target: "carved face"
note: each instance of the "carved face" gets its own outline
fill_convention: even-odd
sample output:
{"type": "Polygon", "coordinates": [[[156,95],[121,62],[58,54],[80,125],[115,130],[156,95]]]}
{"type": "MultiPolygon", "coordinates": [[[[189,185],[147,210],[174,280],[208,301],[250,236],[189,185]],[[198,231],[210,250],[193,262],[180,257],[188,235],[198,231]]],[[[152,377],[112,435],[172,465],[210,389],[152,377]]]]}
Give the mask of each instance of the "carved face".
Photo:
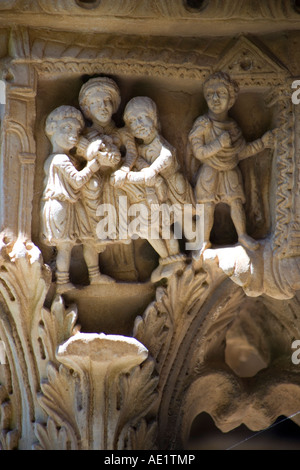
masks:
{"type": "Polygon", "coordinates": [[[53,137],[57,145],[58,145],[64,149],[69,150],[75,146],[78,142],[79,134],[81,130],[81,126],[78,120],[70,117],[61,120],[57,122],[53,137]]]}
{"type": "Polygon", "coordinates": [[[139,110],[137,114],[132,113],[127,121],[127,122],[134,137],[141,139],[146,142],[151,142],[154,138],[157,132],[154,121],[151,116],[147,113],[139,110]]]}
{"type": "Polygon", "coordinates": [[[99,89],[95,89],[89,94],[86,100],[86,104],[88,108],[90,117],[97,120],[99,122],[104,124],[110,121],[113,113],[113,104],[110,95],[104,91],[100,91],[99,89]]]}
{"type": "Polygon", "coordinates": [[[208,106],[211,111],[215,114],[220,114],[228,110],[229,108],[230,96],[229,91],[224,84],[216,82],[211,82],[213,83],[209,84],[205,90],[205,97],[208,106]]]}

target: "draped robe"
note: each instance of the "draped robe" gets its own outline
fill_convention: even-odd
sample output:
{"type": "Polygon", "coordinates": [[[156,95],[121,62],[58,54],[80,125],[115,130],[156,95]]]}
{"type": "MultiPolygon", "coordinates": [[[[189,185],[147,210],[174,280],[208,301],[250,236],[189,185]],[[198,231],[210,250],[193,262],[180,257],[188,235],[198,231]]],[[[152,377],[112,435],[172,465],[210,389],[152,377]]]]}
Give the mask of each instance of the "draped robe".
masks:
{"type": "Polygon", "coordinates": [[[195,189],[196,199],[198,203],[214,202],[215,203],[222,202],[230,204],[233,200],[239,199],[245,204],[242,175],[238,165],[240,158],[239,154],[244,149],[246,144],[241,132],[236,122],[232,120],[222,122],[211,119],[207,114],[197,119],[189,136],[193,151],[202,164],[198,173],[195,189]],[[229,148],[214,151],[215,141],[223,132],[229,132],[231,139],[233,145],[229,148]]]}

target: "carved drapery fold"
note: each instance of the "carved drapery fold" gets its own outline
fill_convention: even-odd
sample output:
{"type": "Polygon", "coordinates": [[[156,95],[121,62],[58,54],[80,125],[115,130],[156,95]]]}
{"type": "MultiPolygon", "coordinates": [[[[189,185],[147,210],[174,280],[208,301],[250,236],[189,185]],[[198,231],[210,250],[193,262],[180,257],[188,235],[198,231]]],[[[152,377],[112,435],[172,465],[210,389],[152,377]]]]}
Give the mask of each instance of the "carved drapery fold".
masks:
{"type": "MultiPolygon", "coordinates": [[[[118,38],[100,39],[98,44],[72,44],[73,37],[68,37],[67,45],[51,36],[44,38],[25,28],[15,28],[11,33],[10,51],[11,59],[4,61],[7,80],[7,102],[2,126],[1,157],[2,198],[1,227],[7,233],[1,243],[0,290],[0,339],[5,345],[7,364],[0,367],[0,442],[3,449],[119,449],[176,448],[185,446],[193,419],[202,411],[209,412],[219,427],[225,432],[243,423],[255,430],[268,426],[281,414],[292,414],[299,406],[299,374],[290,361],[290,345],[299,335],[299,301],[295,294],[299,286],[299,200],[294,184],[299,165],[297,132],[299,111],[291,102],[290,73],[265,49],[242,37],[232,43],[226,40],[225,50],[218,44],[214,53],[207,52],[203,45],[191,52],[183,40],[169,50],[164,42],[141,40],[137,44],[136,37],[128,37],[121,45],[118,38]],[[241,90],[264,93],[279,132],[273,158],[273,209],[272,232],[255,256],[248,256],[244,272],[237,263],[229,269],[219,251],[196,272],[190,264],[182,273],[171,277],[167,287],[157,286],[155,300],[135,322],[133,338],[92,333],[81,333],[77,325],[76,306],[66,307],[63,297],[55,297],[49,309],[44,304],[51,281],[50,269],[45,266],[39,250],[31,241],[32,220],[35,204],[35,178],[42,178],[35,171],[37,166],[35,120],[39,85],[65,74],[78,80],[81,74],[112,74],[121,80],[131,77],[191,81],[201,84],[210,73],[221,68],[238,81],[241,90]],[[251,351],[265,366],[246,379],[232,354],[235,347],[251,351]],[[250,341],[247,328],[261,338],[264,314],[272,338],[278,340],[279,353],[271,342],[264,348],[250,341]],[[241,318],[244,304],[249,322],[232,325],[241,318]],[[252,284],[249,280],[256,266],[261,277],[252,284]],[[255,328],[252,309],[259,314],[259,327],[255,328]],[[238,331],[244,333],[232,347],[238,331]],[[13,210],[8,202],[12,199],[16,202],[13,210]],[[282,331],[282,342],[277,331],[282,331]],[[246,380],[252,385],[247,389],[246,380]]],[[[258,7],[266,17],[295,15],[292,7],[282,10],[282,1],[258,7]]],[[[68,0],[55,5],[41,0],[34,7],[51,13],[56,7],[80,14],[81,8],[68,0]]],[[[153,9],[161,15],[190,14],[180,1],[172,12],[170,3],[156,1],[153,9]]],[[[132,12],[132,2],[121,2],[124,15],[132,12]]],[[[221,14],[227,17],[237,12],[237,2],[221,14]]],[[[21,1],[7,2],[0,7],[23,6],[21,1]]],[[[202,14],[209,15],[211,4],[202,14]]],[[[101,2],[108,13],[110,5],[101,2]]]]}

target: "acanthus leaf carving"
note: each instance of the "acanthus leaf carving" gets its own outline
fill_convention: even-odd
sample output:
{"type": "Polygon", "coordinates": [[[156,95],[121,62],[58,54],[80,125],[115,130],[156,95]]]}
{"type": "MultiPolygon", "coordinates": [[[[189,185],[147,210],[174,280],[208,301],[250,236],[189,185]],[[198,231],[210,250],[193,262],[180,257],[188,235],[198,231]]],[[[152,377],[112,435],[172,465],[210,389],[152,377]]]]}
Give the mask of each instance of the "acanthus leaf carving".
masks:
{"type": "Polygon", "coordinates": [[[128,431],[127,440],[127,449],[137,450],[141,449],[146,450],[156,450],[157,430],[157,422],[152,422],[149,425],[145,419],[142,419],[136,427],[130,427],[128,431]]]}
{"type": "Polygon", "coordinates": [[[36,423],[35,428],[35,433],[39,441],[39,444],[33,444],[33,450],[77,450],[77,440],[68,434],[67,427],[65,426],[58,428],[54,420],[50,418],[48,418],[46,426],[40,423],[36,423]]]}
{"type": "MultiPolygon", "coordinates": [[[[75,417],[80,436],[81,448],[98,449],[124,449],[128,445],[127,436],[130,426],[137,425],[148,412],[153,403],[155,395],[156,379],[151,377],[153,369],[152,363],[140,365],[147,357],[146,349],[134,339],[109,335],[84,334],[78,333],[58,349],[57,357],[68,369],[72,368],[72,376],[76,377],[77,385],[74,380],[69,385],[75,392],[73,413],[75,417]],[[130,397],[133,393],[136,397],[136,401],[131,402],[130,397]]],[[[57,373],[50,389],[56,389],[56,382],[59,377],[57,373]]],[[[43,390],[46,395],[49,391],[43,390]]]]}
{"type": "Polygon", "coordinates": [[[47,450],[53,450],[58,447],[62,450],[66,450],[69,448],[73,450],[77,450],[80,437],[80,433],[77,426],[73,408],[75,400],[75,387],[74,380],[70,371],[62,365],[58,367],[49,362],[47,369],[47,379],[41,385],[42,392],[39,396],[39,402],[48,415],[47,425],[40,423],[36,423],[35,432],[40,444],[35,444],[35,449],[37,446],[47,450]],[[56,432],[52,432],[55,427],[56,432]],[[57,432],[59,428],[62,432],[57,432]]]}
{"type": "Polygon", "coordinates": [[[49,417],[47,425],[39,424],[35,428],[37,438],[43,440],[34,447],[49,449],[59,448],[72,449],[124,449],[141,443],[151,449],[154,438],[155,412],[150,413],[152,420],[148,424],[144,419],[152,408],[155,401],[157,380],[153,374],[153,364],[150,359],[141,365],[134,365],[145,359],[146,349],[136,341],[122,337],[91,334],[77,333],[60,346],[56,355],[56,363],[49,362],[47,368],[47,379],[42,382],[39,402],[49,417]],[[141,426],[145,438],[134,438],[136,428],[141,426]],[[117,350],[123,347],[123,358],[117,350]],[[100,424],[101,431],[96,431],[100,424]],[[113,354],[108,353],[111,347],[113,354]],[[86,348],[89,354],[83,353],[86,348]]]}
{"type": "MultiPolygon", "coordinates": [[[[8,366],[2,369],[0,377],[5,384],[0,390],[1,440],[3,448],[16,448],[20,437],[27,435],[25,445],[31,445],[33,438],[39,441],[33,444],[33,448],[56,449],[141,449],[154,447],[157,433],[164,446],[170,437],[170,446],[174,447],[181,417],[179,408],[191,386],[200,376],[208,380],[208,368],[220,375],[220,389],[228,389],[228,404],[217,412],[212,404],[210,410],[220,426],[228,419],[226,430],[243,420],[250,397],[242,403],[245,392],[238,370],[228,371],[233,362],[222,357],[223,343],[240,335],[246,344],[249,338],[239,332],[252,325],[254,318],[243,324],[239,315],[246,295],[256,297],[266,294],[279,301],[292,298],[298,283],[294,279],[293,290],[285,279],[299,274],[297,263],[297,223],[292,223],[293,181],[296,163],[294,156],[294,112],[286,83],[287,71],[244,38],[231,51],[217,62],[216,55],[202,67],[202,57],[199,51],[189,54],[185,63],[183,50],[174,58],[167,48],[154,48],[152,57],[145,46],[129,55],[126,47],[113,58],[113,47],[104,48],[92,58],[87,47],[77,48],[73,55],[62,44],[60,53],[57,47],[53,56],[47,50],[40,58],[28,57],[29,41],[14,64],[32,68],[47,80],[52,72],[103,73],[197,79],[203,80],[209,72],[219,66],[232,72],[244,91],[271,89],[269,106],[277,106],[275,115],[279,129],[274,156],[275,177],[278,187],[274,209],[274,234],[262,243],[254,256],[240,246],[232,247],[231,251],[224,248],[208,250],[199,265],[181,266],[182,272],[170,276],[167,287],[157,287],[155,300],[135,322],[134,336],[138,342],[119,336],[79,333],[76,306],[65,308],[62,297],[55,297],[50,310],[42,306],[49,283],[49,273],[42,263],[39,250],[31,243],[23,240],[3,245],[0,279],[1,309],[0,339],[7,345],[8,366]],[[231,389],[239,403],[229,405],[231,389]],[[17,422],[18,406],[23,410],[23,422],[17,422]],[[241,403],[241,417],[235,420],[234,413],[241,403]],[[289,275],[289,258],[293,259],[293,273],[289,275]],[[156,413],[160,412],[160,424],[157,430],[156,413]],[[263,268],[269,277],[265,279],[263,268]]],[[[19,156],[25,182],[35,163],[35,155],[22,150],[19,156]]],[[[258,378],[257,403],[263,403],[263,379],[258,378]]],[[[18,98],[26,90],[21,87],[12,90],[18,98]]],[[[297,386],[297,373],[286,376],[297,386]]],[[[255,427],[255,420],[251,416],[243,421],[255,427]]],[[[150,182],[153,175],[148,168],[144,174],[150,182]]],[[[256,331],[258,340],[263,329],[259,322],[256,331]]],[[[25,126],[22,146],[28,146],[25,126]]],[[[25,191],[20,193],[20,202],[28,198],[25,191]]],[[[283,325],[288,330],[293,320],[288,319],[283,325]]],[[[257,426],[269,421],[260,416],[257,426]]],[[[272,409],[272,418],[283,408],[272,409]]],[[[129,175],[133,180],[139,176],[136,172],[129,175]]],[[[296,327],[285,341],[298,332],[296,327]]],[[[231,142],[223,136],[224,147],[231,142]]],[[[22,203],[19,208],[20,223],[22,218],[22,203]]],[[[268,366],[270,355],[268,350],[265,362],[268,366]]],[[[205,393],[205,386],[194,389],[205,393]]],[[[271,388],[273,371],[269,369],[271,388]]],[[[261,348],[253,342],[253,350],[261,348]]]]}
{"type": "Polygon", "coordinates": [[[57,346],[75,334],[80,329],[79,325],[75,325],[77,320],[77,309],[75,305],[70,306],[66,311],[65,309],[62,297],[57,294],[52,303],[50,312],[45,309],[42,310],[41,315],[41,320],[39,324],[39,338],[42,344],[43,350],[48,360],[52,361],[54,360],[57,346]]]}
{"type": "Polygon", "coordinates": [[[154,444],[155,438],[154,430],[156,429],[156,422],[149,423],[142,417],[150,411],[154,414],[157,395],[157,389],[158,377],[154,375],[154,367],[155,365],[153,360],[148,360],[139,367],[134,368],[130,374],[124,374],[120,376],[119,387],[119,400],[118,409],[120,406],[120,415],[118,419],[118,424],[117,428],[115,446],[120,441],[128,442],[129,449],[150,449],[149,444],[154,444]],[[127,423],[131,423],[129,430],[127,423]],[[140,435],[136,436],[137,432],[140,435]]]}
{"type": "Polygon", "coordinates": [[[12,417],[12,404],[10,400],[6,389],[4,385],[0,385],[0,428],[1,432],[0,437],[0,446],[1,450],[14,450],[17,448],[19,439],[19,432],[18,429],[10,430],[11,421],[12,417]]]}
{"type": "MultiPolygon", "coordinates": [[[[296,298],[283,300],[282,306],[278,307],[274,299],[267,297],[256,303],[254,309],[251,298],[247,297],[241,288],[228,283],[224,276],[214,277],[218,273],[205,258],[200,274],[205,292],[196,303],[192,296],[187,295],[186,302],[179,307],[169,302],[172,288],[160,289],[156,301],[149,306],[142,318],[138,318],[136,322],[135,335],[140,341],[144,342],[155,359],[159,378],[158,388],[159,396],[158,442],[159,448],[176,449],[185,447],[192,421],[198,413],[207,412],[212,416],[216,424],[224,433],[244,423],[252,430],[259,430],[270,425],[280,414],[293,415],[298,410],[299,378],[296,367],[290,363],[290,345],[292,340],[298,337],[299,329],[296,322],[298,301],[296,298]],[[287,405],[280,397],[286,393],[294,393],[296,398],[287,405]],[[150,330],[157,332],[163,331],[163,322],[167,325],[163,334],[150,335],[150,330]],[[271,337],[276,342],[277,350],[273,349],[271,337]],[[173,323],[169,318],[178,318],[173,323]],[[253,369],[253,360],[258,369],[253,369]],[[263,402],[268,412],[261,406],[263,402]]],[[[187,287],[192,291],[194,287],[199,287],[197,277],[188,285],[184,283],[189,279],[188,268],[181,277],[177,276],[172,280],[179,296],[185,297],[187,287]]],[[[299,421],[295,414],[295,422],[299,421]]]]}
{"type": "Polygon", "coordinates": [[[201,368],[205,354],[203,350],[208,339],[207,331],[214,321],[217,321],[219,316],[229,308],[231,315],[238,302],[244,294],[240,289],[235,288],[230,291],[233,298],[231,304],[227,296],[223,301],[217,295],[211,299],[212,292],[224,291],[224,284],[228,286],[225,275],[221,271],[217,273],[208,266],[204,269],[200,268],[196,273],[191,266],[188,266],[181,275],[175,275],[171,278],[167,287],[158,289],[157,294],[157,300],[152,303],[145,312],[142,318],[137,318],[134,333],[135,337],[146,345],[155,360],[156,369],[159,374],[158,390],[159,394],[159,427],[158,431],[159,441],[159,446],[166,446],[172,448],[172,442],[167,440],[173,433],[175,424],[170,424],[172,419],[176,419],[178,411],[178,402],[181,391],[189,387],[190,383],[197,374],[202,373],[201,368]],[[174,292],[176,292],[176,298],[183,301],[174,301],[174,292]],[[151,335],[151,331],[158,332],[151,335]]]}
{"type": "Polygon", "coordinates": [[[0,283],[1,305],[0,337],[5,346],[7,362],[3,369],[4,374],[1,380],[9,394],[7,402],[12,410],[10,424],[6,423],[6,430],[7,438],[13,437],[14,447],[17,448],[17,439],[24,435],[24,444],[26,448],[33,437],[32,424],[39,409],[36,393],[39,387],[39,372],[35,356],[36,351],[33,339],[39,319],[39,315],[49,284],[49,270],[42,265],[40,250],[32,244],[22,239],[13,240],[2,234],[1,245],[1,279],[0,283]]]}
{"type": "Polygon", "coordinates": [[[182,275],[174,275],[166,288],[158,288],[156,294],[156,300],[150,304],[142,317],[137,317],[135,323],[134,336],[146,346],[156,361],[156,367],[160,374],[161,381],[161,371],[170,352],[171,345],[175,349],[185,336],[192,322],[198,314],[210,291],[213,287],[226,278],[220,271],[213,280],[212,273],[201,268],[196,274],[192,266],[187,266],[182,275]]]}
{"type": "Polygon", "coordinates": [[[34,246],[25,244],[19,239],[16,243],[3,243],[2,249],[1,292],[5,309],[2,314],[1,339],[5,344],[8,362],[1,370],[9,372],[1,379],[1,445],[3,449],[17,448],[20,437],[26,436],[25,448],[42,449],[79,449],[126,448],[141,444],[152,448],[155,437],[155,410],[151,411],[155,402],[157,379],[153,373],[153,363],[147,356],[147,349],[134,339],[122,337],[80,333],[77,323],[76,307],[65,308],[61,296],[55,297],[50,311],[42,307],[50,274],[46,269],[46,283],[41,273],[40,257],[34,246]],[[23,414],[23,426],[19,423],[12,429],[13,417],[23,414]],[[100,421],[102,425],[102,437],[95,431],[100,421]],[[14,351],[11,341],[17,341],[18,347],[14,351]],[[142,430],[139,440],[135,435],[137,429],[142,430]],[[13,320],[4,317],[5,310],[7,315],[14,315],[13,320]],[[12,321],[16,322],[16,327],[8,328],[12,321]],[[20,307],[23,312],[22,323],[19,312],[20,307]],[[35,284],[28,283],[36,276],[35,284]],[[24,361],[24,354],[28,361],[28,366],[24,361]],[[136,401],[130,402],[134,394],[136,401]],[[12,393],[6,393],[11,387],[12,393]]]}

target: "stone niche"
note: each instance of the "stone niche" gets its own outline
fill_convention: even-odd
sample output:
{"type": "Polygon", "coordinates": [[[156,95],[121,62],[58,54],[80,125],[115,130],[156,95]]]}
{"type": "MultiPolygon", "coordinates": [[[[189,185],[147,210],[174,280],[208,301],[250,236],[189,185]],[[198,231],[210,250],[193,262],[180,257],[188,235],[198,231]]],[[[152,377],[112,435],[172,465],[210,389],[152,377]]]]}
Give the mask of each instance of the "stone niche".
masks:
{"type": "Polygon", "coordinates": [[[251,431],[262,431],[284,415],[299,425],[300,377],[295,341],[300,339],[300,286],[299,107],[292,97],[299,75],[299,9],[296,2],[259,2],[255,9],[252,2],[187,1],[156,0],[152,2],[63,0],[46,1],[4,0],[0,6],[1,133],[0,206],[1,233],[0,292],[0,441],[2,449],[99,450],[188,449],[205,439],[201,431],[192,445],[189,436],[199,415],[206,412],[224,434],[245,424],[251,431]],[[196,226],[204,230],[204,242],[196,249],[186,250],[186,239],[158,244],[144,235],[122,244],[110,240],[105,249],[95,237],[89,203],[99,200],[87,195],[96,179],[102,183],[99,202],[125,194],[158,204],[166,201],[204,205],[196,226]],[[79,98],[83,86],[95,80],[118,88],[119,100],[109,125],[98,125],[87,115],[79,98]],[[66,147],[56,126],[70,118],[77,129],[75,146],[66,147]],[[68,228],[67,236],[50,237],[46,244],[44,226],[58,223],[68,228]],[[97,266],[87,262],[85,238],[97,253],[97,266]],[[74,243],[67,216],[81,231],[74,243]],[[147,126],[157,132],[151,141],[140,136],[147,126]],[[140,121],[147,112],[149,117],[135,128],[132,113],[140,121]],[[213,107],[215,99],[226,105],[223,111],[213,107]],[[86,213],[89,227],[82,236],[86,213]],[[61,203],[60,210],[53,209],[52,201],[61,203]],[[123,177],[120,187],[114,181],[123,177]],[[210,99],[209,85],[214,91],[210,99]]]}

